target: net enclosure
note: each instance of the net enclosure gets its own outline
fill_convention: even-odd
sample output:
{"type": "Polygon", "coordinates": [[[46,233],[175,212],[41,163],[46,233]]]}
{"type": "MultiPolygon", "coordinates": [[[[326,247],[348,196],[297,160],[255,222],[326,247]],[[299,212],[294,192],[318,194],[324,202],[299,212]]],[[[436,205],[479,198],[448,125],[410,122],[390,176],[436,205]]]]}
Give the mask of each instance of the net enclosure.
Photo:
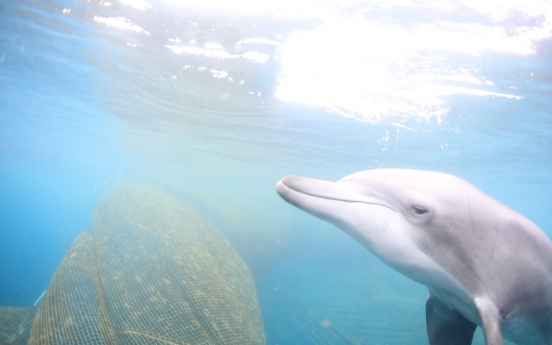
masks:
{"type": "Polygon", "coordinates": [[[0,345],[4,345],[8,344],[13,345],[26,345],[30,329],[36,314],[37,308],[33,306],[29,307],[0,307],[0,345]]]}
{"type": "Polygon", "coordinates": [[[238,344],[265,344],[264,331],[253,279],[245,264],[226,239],[209,221],[203,218],[192,208],[179,199],[156,189],[140,185],[118,185],[108,190],[95,210],[92,231],[83,232],[73,243],[56,271],[44,296],[30,332],[29,344],[43,345],[54,344],[238,344]]]}

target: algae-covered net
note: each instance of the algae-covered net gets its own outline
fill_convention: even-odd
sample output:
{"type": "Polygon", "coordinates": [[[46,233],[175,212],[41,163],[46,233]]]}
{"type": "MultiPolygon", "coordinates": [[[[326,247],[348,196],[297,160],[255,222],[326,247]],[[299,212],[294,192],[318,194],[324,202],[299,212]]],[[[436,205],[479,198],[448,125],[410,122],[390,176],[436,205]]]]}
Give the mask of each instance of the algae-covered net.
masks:
{"type": "Polygon", "coordinates": [[[37,308],[33,306],[29,307],[0,307],[0,344],[3,345],[7,344],[14,345],[23,345],[27,344],[27,340],[31,326],[37,312],[37,308]]]}
{"type": "Polygon", "coordinates": [[[145,186],[120,185],[109,190],[100,202],[94,214],[94,227],[92,231],[82,233],[74,242],[58,268],[44,296],[30,334],[29,344],[245,344],[264,344],[264,332],[254,284],[247,267],[222,234],[210,223],[179,199],[145,186]]]}

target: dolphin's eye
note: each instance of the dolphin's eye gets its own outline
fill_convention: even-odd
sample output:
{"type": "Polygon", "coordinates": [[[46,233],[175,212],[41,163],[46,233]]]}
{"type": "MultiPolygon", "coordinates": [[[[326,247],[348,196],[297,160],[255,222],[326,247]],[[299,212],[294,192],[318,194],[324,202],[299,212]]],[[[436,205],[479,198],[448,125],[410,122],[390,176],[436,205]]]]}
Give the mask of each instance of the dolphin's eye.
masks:
{"type": "Polygon", "coordinates": [[[414,211],[416,215],[422,215],[428,212],[428,209],[424,207],[417,205],[412,206],[412,208],[414,211]]]}

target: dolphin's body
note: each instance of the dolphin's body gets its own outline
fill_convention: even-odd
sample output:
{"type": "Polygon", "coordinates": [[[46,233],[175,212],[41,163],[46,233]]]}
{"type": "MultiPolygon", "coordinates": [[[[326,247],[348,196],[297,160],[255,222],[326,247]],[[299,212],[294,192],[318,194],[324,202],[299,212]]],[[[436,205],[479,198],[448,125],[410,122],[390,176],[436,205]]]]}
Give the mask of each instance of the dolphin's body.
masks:
{"type": "Polygon", "coordinates": [[[539,227],[520,214],[489,196],[458,177],[438,172],[396,169],[379,169],[355,173],[336,182],[332,182],[295,176],[286,176],[275,185],[279,195],[291,204],[332,223],[347,233],[391,267],[428,288],[429,297],[426,303],[426,317],[429,342],[434,345],[470,345],[477,325],[482,327],[487,345],[503,345],[503,337],[521,345],[552,345],[552,243],[539,227]]]}

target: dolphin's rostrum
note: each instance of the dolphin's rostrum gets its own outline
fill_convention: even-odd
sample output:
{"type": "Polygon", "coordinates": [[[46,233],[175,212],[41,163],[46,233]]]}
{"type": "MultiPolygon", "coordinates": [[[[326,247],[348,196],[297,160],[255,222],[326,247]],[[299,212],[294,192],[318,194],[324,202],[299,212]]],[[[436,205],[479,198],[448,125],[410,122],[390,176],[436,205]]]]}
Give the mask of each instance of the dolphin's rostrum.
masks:
{"type": "Polygon", "coordinates": [[[429,297],[426,303],[426,316],[428,337],[431,345],[470,345],[477,325],[483,328],[487,345],[503,345],[503,337],[521,345],[552,345],[552,243],[539,227],[520,214],[484,193],[460,178],[439,172],[399,169],[377,169],[355,173],[336,182],[332,182],[295,176],[286,176],[276,184],[277,193],[289,203],[338,226],[391,267],[428,288],[429,297]]]}

